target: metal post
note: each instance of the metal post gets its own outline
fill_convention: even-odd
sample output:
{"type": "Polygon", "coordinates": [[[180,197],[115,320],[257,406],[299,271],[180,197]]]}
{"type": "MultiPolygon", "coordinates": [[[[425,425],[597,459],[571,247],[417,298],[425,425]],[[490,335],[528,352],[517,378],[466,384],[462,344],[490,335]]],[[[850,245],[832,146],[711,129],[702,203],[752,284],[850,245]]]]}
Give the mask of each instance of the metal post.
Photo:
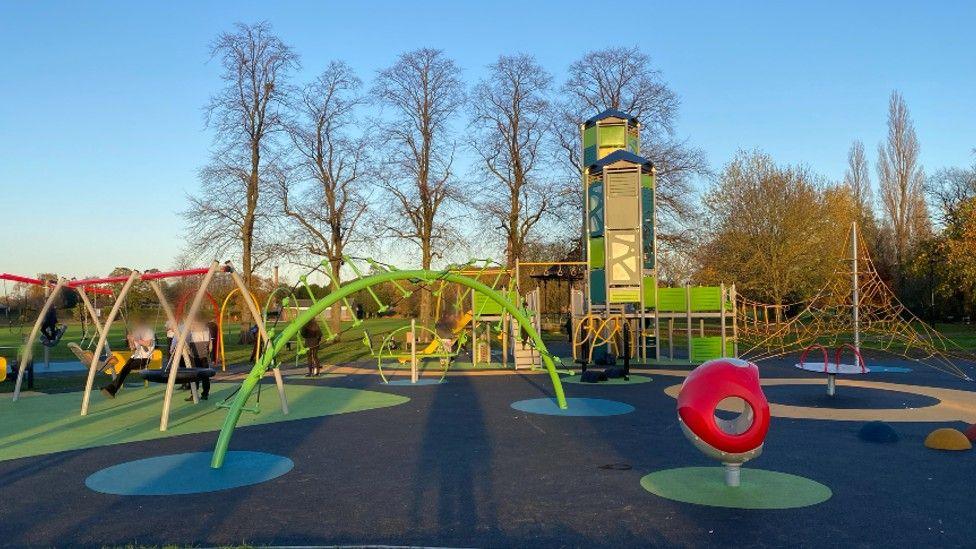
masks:
{"type": "MultiPolygon", "coordinates": [[[[249,311],[259,331],[258,337],[264,341],[264,348],[270,348],[270,340],[256,300],[251,292],[247,288],[240,274],[231,268],[230,274],[242,296],[249,311]]],[[[279,368],[273,368],[273,374],[279,395],[282,413],[287,416],[289,410],[284,387],[283,379],[279,368]]]]}
{"type": "Polygon", "coordinates": [[[416,345],[417,338],[416,329],[416,319],[411,319],[411,383],[415,385],[418,381],[418,365],[416,345]]]}
{"type": "MultiPolygon", "coordinates": [[[[150,287],[154,290],[160,305],[169,323],[173,326],[174,330],[178,327],[178,321],[157,280],[150,280],[149,283],[150,287]]],[[[191,363],[189,352],[185,347],[182,355],[186,365],[191,363]]],[[[170,357],[171,365],[176,362],[172,357],[170,357]]]]}
{"type": "Polygon", "coordinates": [[[859,293],[858,270],[858,254],[857,231],[857,223],[853,221],[851,229],[852,277],[852,304],[853,326],[853,344],[856,354],[860,353],[859,314],[859,293]]]}
{"type": "Polygon", "coordinates": [[[21,389],[24,373],[32,358],[33,345],[38,336],[43,321],[54,301],[66,283],[65,278],[60,278],[48,296],[37,318],[25,344],[24,349],[18,365],[18,371],[12,401],[18,400],[21,389]]]}
{"type": "Polygon", "coordinates": [[[720,300],[721,298],[720,311],[721,317],[720,321],[722,356],[729,356],[726,347],[726,298],[727,298],[725,286],[723,282],[720,286],[720,300]]]}
{"type": "Polygon", "coordinates": [[[99,359],[104,348],[112,325],[119,312],[128,292],[140,275],[137,271],[132,271],[121,289],[105,322],[97,344],[93,353],[93,359],[89,369],[80,415],[85,416],[88,412],[90,401],[90,397],[96,374],[99,369],[99,359]]]}
{"type": "Polygon", "coordinates": [[[741,464],[737,463],[725,463],[725,482],[728,487],[736,487],[740,486],[740,478],[741,464]]]}
{"type": "Polygon", "coordinates": [[[692,361],[692,337],[693,330],[692,323],[691,302],[690,285],[686,283],[685,285],[686,309],[686,320],[687,342],[688,362],[692,361]]]}
{"type": "Polygon", "coordinates": [[[732,305],[732,331],[733,357],[738,357],[738,315],[737,317],[738,310],[736,289],[734,284],[732,284],[729,291],[730,293],[730,301],[732,305]]]}
{"type": "MultiPolygon", "coordinates": [[[[167,431],[169,416],[178,368],[176,364],[171,364],[163,405],[160,423],[160,431],[167,431]]],[[[200,288],[194,297],[186,317],[188,321],[195,317],[204,298],[210,283],[219,265],[215,260],[201,282],[200,288]]],[[[183,328],[179,330],[173,354],[179,356],[187,349],[186,345],[190,332],[191,327],[190,322],[184,322],[183,328]]]]}

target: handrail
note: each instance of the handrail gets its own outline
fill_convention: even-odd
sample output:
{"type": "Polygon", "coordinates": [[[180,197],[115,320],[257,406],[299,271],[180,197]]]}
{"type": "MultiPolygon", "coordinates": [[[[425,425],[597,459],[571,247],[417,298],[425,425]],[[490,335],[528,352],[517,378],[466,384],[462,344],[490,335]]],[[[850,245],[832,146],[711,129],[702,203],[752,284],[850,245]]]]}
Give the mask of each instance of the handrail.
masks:
{"type": "Polygon", "coordinates": [[[860,365],[862,374],[867,372],[866,364],[858,348],[851,344],[845,343],[836,349],[834,360],[838,374],[840,370],[840,360],[842,352],[845,348],[849,348],[853,351],[857,361],[857,365],[860,365]]]}
{"type": "Polygon", "coordinates": [[[828,350],[823,345],[815,343],[805,348],[800,358],[800,363],[801,365],[805,364],[805,359],[811,350],[819,348],[823,352],[824,366],[824,372],[829,374],[829,363],[828,350]]]}

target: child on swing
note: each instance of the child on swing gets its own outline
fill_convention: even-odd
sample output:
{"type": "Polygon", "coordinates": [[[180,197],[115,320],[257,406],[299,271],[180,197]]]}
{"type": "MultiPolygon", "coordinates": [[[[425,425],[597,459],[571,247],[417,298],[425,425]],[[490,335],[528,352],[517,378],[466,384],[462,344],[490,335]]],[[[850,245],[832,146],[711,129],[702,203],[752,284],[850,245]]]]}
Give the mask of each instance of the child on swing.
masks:
{"type": "Polygon", "coordinates": [[[134,369],[145,369],[151,359],[156,343],[153,329],[140,314],[133,317],[134,327],[127,335],[127,343],[132,353],[120,371],[112,382],[101,388],[101,393],[109,398],[115,398],[117,392],[122,386],[129,373],[134,369]]]}

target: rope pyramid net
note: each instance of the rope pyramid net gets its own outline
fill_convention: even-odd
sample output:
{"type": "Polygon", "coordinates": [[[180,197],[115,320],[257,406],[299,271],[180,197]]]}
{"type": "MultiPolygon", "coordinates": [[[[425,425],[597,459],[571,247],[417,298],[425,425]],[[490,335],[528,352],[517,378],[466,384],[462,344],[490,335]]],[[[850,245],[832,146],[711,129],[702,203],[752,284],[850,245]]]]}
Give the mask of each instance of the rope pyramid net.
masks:
{"type": "MultiPolygon", "coordinates": [[[[813,344],[835,347],[853,343],[859,348],[885,352],[919,363],[966,380],[972,380],[976,357],[920,319],[903,305],[879,275],[863,241],[857,243],[857,261],[852,256],[842,260],[826,284],[809,301],[780,305],[771,305],[740,298],[736,306],[739,335],[745,349],[740,356],[757,361],[799,352],[813,344]],[[788,317],[786,312],[798,309],[799,313],[788,317]],[[853,291],[856,279],[857,291],[853,291]]],[[[852,250],[850,234],[844,249],[852,250]]]]}

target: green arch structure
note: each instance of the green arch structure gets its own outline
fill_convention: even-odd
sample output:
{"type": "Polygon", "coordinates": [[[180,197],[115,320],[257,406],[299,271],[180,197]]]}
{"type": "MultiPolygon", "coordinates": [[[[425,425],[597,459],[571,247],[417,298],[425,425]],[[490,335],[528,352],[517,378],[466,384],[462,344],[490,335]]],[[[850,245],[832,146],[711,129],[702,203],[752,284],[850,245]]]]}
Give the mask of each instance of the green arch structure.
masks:
{"type": "Polygon", "coordinates": [[[448,271],[412,270],[392,270],[357,279],[339,288],[315,303],[284,328],[271,342],[270,348],[259,359],[243,382],[228,412],[218,437],[211,461],[211,468],[220,468],[223,464],[233,432],[251,394],[271,366],[274,358],[291,338],[299,332],[300,328],[330,306],[355,293],[381,283],[402,280],[417,280],[427,282],[443,280],[464,286],[484,295],[505,309],[532,340],[539,352],[551,379],[558,405],[565,410],[568,406],[556,366],[539,334],[524,313],[500,293],[474,279],[448,271]]]}

